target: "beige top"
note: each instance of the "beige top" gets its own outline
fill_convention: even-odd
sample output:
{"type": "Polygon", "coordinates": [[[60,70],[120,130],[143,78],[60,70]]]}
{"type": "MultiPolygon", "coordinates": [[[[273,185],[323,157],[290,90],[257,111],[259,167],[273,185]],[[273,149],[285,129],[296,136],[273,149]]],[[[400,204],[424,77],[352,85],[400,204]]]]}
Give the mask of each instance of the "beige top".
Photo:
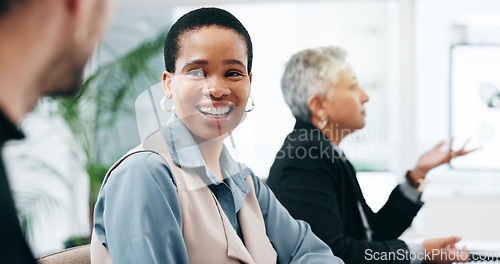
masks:
{"type": "MultiPolygon", "coordinates": [[[[267,236],[263,217],[255,193],[252,177],[246,177],[245,181],[250,188],[250,192],[246,196],[244,203],[239,212],[239,221],[245,243],[242,242],[226,216],[215,196],[196,173],[187,169],[182,169],[175,164],[172,159],[160,132],[157,132],[147,139],[140,145],[122,157],[108,172],[101,187],[101,192],[111,172],[127,157],[135,153],[143,151],[150,151],[159,154],[168,164],[177,186],[177,193],[181,210],[183,226],[183,235],[189,258],[190,263],[218,264],[231,263],[255,263],[259,264],[276,263],[277,256],[267,236]]],[[[92,263],[111,263],[110,254],[93,232],[91,247],[91,253],[92,263]]]]}

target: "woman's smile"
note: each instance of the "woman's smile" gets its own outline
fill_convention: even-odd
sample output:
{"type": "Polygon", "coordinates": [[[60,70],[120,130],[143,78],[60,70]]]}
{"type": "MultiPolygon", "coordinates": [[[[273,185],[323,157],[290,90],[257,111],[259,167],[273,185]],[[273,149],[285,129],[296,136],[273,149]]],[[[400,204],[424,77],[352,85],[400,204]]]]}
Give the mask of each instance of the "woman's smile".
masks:
{"type": "Polygon", "coordinates": [[[213,126],[213,125],[222,126],[226,124],[232,116],[233,110],[236,108],[233,103],[229,102],[210,102],[208,103],[204,103],[196,105],[195,108],[198,110],[204,121],[213,126]]]}
{"type": "Polygon", "coordinates": [[[172,96],[175,108],[175,113],[194,135],[206,140],[217,138],[222,135],[227,135],[237,127],[243,115],[250,92],[251,74],[247,72],[247,63],[248,59],[246,43],[236,31],[216,26],[208,26],[190,32],[181,37],[179,41],[180,50],[176,62],[176,73],[166,72],[164,76],[165,91],[172,96]]]}

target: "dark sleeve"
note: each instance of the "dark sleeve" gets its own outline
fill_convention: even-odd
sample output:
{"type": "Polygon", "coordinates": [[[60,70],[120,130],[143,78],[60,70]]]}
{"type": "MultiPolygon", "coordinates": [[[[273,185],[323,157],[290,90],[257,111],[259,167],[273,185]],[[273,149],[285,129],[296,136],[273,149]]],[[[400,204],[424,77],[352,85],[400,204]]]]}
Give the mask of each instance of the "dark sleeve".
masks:
{"type": "Polygon", "coordinates": [[[12,195],[2,161],[0,156],[0,252],[1,258],[0,263],[37,264],[24,238],[22,230],[20,226],[12,195]]]}
{"type": "Polygon", "coordinates": [[[258,177],[252,174],[256,194],[263,216],[266,227],[266,232],[278,255],[279,263],[283,263],[297,264],[301,263],[344,264],[339,258],[333,255],[329,248],[312,232],[310,227],[306,222],[293,219],[285,208],[281,205],[267,185],[263,184],[258,177]]]}
{"type": "MultiPolygon", "coordinates": [[[[409,261],[399,260],[401,261],[387,260],[383,260],[375,261],[372,255],[376,252],[391,252],[404,254],[408,249],[407,245],[401,240],[371,241],[359,240],[344,235],[343,219],[341,214],[336,192],[336,185],[332,169],[332,165],[325,164],[325,160],[297,159],[288,160],[282,170],[282,177],[280,183],[280,200],[289,211],[293,217],[307,221],[311,225],[313,232],[329,245],[335,255],[340,257],[347,263],[363,264],[364,263],[409,263],[409,261]]],[[[334,167],[336,162],[342,162],[336,159],[333,165],[334,167]]]]}
{"type": "Polygon", "coordinates": [[[422,206],[424,204],[420,201],[416,202],[412,201],[402,193],[400,184],[392,192],[386,204],[374,215],[372,223],[372,228],[374,232],[374,239],[384,240],[385,239],[396,239],[410,226],[414,218],[422,206]]]}

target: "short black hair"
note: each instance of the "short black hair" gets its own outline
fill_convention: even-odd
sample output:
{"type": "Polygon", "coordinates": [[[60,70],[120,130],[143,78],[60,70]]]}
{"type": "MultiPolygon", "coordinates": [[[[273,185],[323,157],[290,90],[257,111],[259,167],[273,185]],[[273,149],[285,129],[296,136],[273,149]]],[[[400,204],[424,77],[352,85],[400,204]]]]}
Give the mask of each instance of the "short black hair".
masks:
{"type": "Polygon", "coordinates": [[[226,10],[210,7],[212,8],[202,8],[191,11],[185,14],[174,23],[168,33],[165,40],[164,48],[165,70],[172,73],[175,72],[175,65],[179,50],[179,41],[181,36],[190,31],[196,30],[202,27],[214,25],[235,30],[245,41],[247,45],[247,50],[248,60],[247,69],[249,73],[251,73],[253,52],[252,51],[252,43],[248,31],[237,18],[226,10]]]}

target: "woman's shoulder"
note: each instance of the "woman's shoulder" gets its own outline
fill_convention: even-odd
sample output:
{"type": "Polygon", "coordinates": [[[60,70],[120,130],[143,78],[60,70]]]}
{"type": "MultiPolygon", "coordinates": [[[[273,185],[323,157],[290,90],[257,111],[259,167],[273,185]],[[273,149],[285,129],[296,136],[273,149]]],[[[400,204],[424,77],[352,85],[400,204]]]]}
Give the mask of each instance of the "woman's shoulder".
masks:
{"type": "Polygon", "coordinates": [[[118,164],[119,167],[136,166],[153,166],[158,165],[164,163],[166,164],[166,161],[157,153],[150,151],[140,151],[133,153],[123,158],[119,165],[118,164]]]}
{"type": "Polygon", "coordinates": [[[109,176],[109,181],[113,181],[119,174],[120,181],[133,182],[148,180],[153,180],[158,183],[167,184],[175,184],[169,167],[166,161],[157,153],[149,151],[140,151],[127,156],[121,160],[118,165],[113,168],[109,176]]]}

